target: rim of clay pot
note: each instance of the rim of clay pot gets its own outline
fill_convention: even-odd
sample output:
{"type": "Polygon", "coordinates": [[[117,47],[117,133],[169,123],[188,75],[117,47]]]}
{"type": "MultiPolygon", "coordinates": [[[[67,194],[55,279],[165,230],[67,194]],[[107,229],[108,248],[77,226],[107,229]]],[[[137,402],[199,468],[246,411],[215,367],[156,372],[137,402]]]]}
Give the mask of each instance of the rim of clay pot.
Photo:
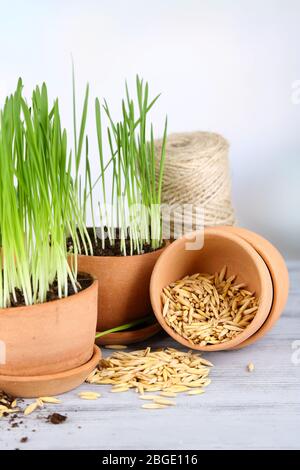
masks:
{"type": "Polygon", "coordinates": [[[92,372],[99,362],[101,358],[101,349],[94,345],[93,350],[93,354],[90,360],[81,366],[65,371],[53,374],[30,376],[16,376],[0,375],[0,389],[13,396],[20,398],[34,398],[42,396],[62,394],[75,388],[85,381],[89,374],[92,372]]]}
{"type": "Polygon", "coordinates": [[[252,336],[236,347],[237,348],[241,348],[252,344],[264,336],[274,325],[278,320],[282,314],[288,298],[289,288],[289,276],[287,267],[283,257],[277,248],[269,241],[260,235],[247,229],[240,227],[223,226],[222,228],[241,237],[253,246],[253,247],[263,259],[269,270],[273,284],[273,303],[269,314],[263,325],[252,336]]]}
{"type": "Polygon", "coordinates": [[[150,283],[150,296],[153,310],[159,322],[165,331],[178,342],[189,348],[204,351],[215,351],[232,349],[249,338],[262,326],[269,314],[271,308],[273,296],[273,289],[271,275],[264,261],[254,248],[240,236],[228,232],[219,227],[205,228],[204,233],[204,250],[205,248],[205,238],[217,238],[229,240],[241,248],[247,257],[254,263],[261,288],[260,303],[256,314],[252,321],[246,329],[229,341],[212,345],[201,346],[190,342],[178,334],[171,328],[166,323],[162,316],[161,295],[161,289],[156,287],[157,279],[159,276],[160,270],[164,269],[164,265],[168,257],[172,257],[174,253],[180,247],[184,248],[185,242],[190,243],[193,236],[199,236],[200,232],[194,232],[175,241],[171,245],[167,247],[158,260],[153,271],[150,283]]]}
{"type": "MultiPolygon", "coordinates": [[[[125,256],[120,255],[114,256],[94,255],[90,255],[78,254],[77,257],[81,257],[83,258],[90,257],[103,260],[103,259],[112,260],[123,260],[134,259],[142,257],[150,256],[156,254],[165,250],[170,243],[170,241],[168,240],[164,240],[164,245],[161,247],[157,249],[150,252],[138,254],[131,255],[129,254],[125,256]]],[[[126,261],[122,261],[120,262],[124,262],[126,261]]]]}
{"type": "Polygon", "coordinates": [[[141,342],[146,340],[158,333],[162,331],[161,326],[156,320],[154,323],[145,327],[138,329],[130,331],[126,331],[111,333],[104,336],[96,339],[96,344],[104,346],[107,345],[113,345],[117,344],[126,345],[141,342]]]}
{"type": "Polygon", "coordinates": [[[58,303],[63,303],[61,302],[67,303],[71,301],[76,297],[86,295],[91,290],[95,288],[95,285],[98,286],[98,281],[95,277],[88,273],[91,277],[93,281],[90,286],[89,286],[74,294],[70,295],[66,297],[60,298],[54,300],[48,301],[42,303],[38,303],[29,305],[24,305],[16,307],[0,308],[0,315],[7,313],[5,312],[12,313],[13,312],[22,314],[24,311],[28,311],[28,309],[32,310],[33,311],[37,310],[42,305],[46,305],[51,303],[51,305],[58,303]]]}

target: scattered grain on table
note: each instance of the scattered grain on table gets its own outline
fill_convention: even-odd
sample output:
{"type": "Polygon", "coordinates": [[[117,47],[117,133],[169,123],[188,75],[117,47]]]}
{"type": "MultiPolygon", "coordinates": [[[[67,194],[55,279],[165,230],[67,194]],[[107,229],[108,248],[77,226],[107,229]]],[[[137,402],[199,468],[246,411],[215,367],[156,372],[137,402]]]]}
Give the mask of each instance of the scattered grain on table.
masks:
{"type": "Polygon", "coordinates": [[[191,390],[187,392],[187,395],[191,396],[192,395],[199,395],[205,393],[205,390],[203,389],[193,389],[195,390],[191,390]]]}
{"type": "Polygon", "coordinates": [[[88,391],[82,391],[78,393],[78,395],[81,399],[90,400],[96,400],[101,397],[101,394],[96,392],[88,391]]]}
{"type": "Polygon", "coordinates": [[[54,397],[40,397],[40,399],[43,403],[54,404],[60,404],[61,402],[62,401],[54,397]]]}
{"type": "Polygon", "coordinates": [[[160,396],[173,398],[177,396],[177,393],[171,392],[163,391],[159,393],[160,396]]]}
{"type": "Polygon", "coordinates": [[[146,401],[148,400],[151,401],[155,399],[157,397],[154,395],[146,394],[148,395],[140,395],[139,398],[143,400],[147,400],[146,401]]]}
{"type": "Polygon", "coordinates": [[[39,406],[39,405],[38,401],[36,401],[32,403],[27,406],[24,411],[24,415],[27,416],[34,412],[39,406]]]}
{"type": "Polygon", "coordinates": [[[168,406],[156,403],[149,403],[142,405],[142,408],[145,409],[163,409],[168,407],[168,406]]]}
{"type": "Polygon", "coordinates": [[[110,384],[112,387],[111,391],[116,392],[127,391],[134,388],[141,396],[148,392],[166,392],[171,394],[175,394],[188,391],[193,388],[205,387],[209,385],[210,381],[208,377],[212,363],[202,358],[200,354],[192,351],[183,352],[173,348],[162,349],[152,351],[150,347],[132,352],[118,351],[114,352],[110,357],[101,360],[97,369],[93,371],[87,379],[87,383],[105,385],[110,384]]]}
{"type": "Polygon", "coordinates": [[[157,403],[163,405],[171,406],[175,406],[176,404],[177,403],[173,401],[165,398],[161,397],[158,396],[153,399],[154,403],[157,403]]]}

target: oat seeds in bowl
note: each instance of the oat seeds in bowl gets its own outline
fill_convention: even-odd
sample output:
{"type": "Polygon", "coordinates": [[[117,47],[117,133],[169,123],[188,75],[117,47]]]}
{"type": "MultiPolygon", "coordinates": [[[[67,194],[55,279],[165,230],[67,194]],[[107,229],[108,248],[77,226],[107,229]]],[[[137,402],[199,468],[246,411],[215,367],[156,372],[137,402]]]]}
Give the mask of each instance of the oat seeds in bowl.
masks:
{"type": "Polygon", "coordinates": [[[256,314],[259,304],[255,294],[247,290],[245,284],[233,284],[237,276],[226,277],[226,266],[224,266],[220,273],[210,274],[197,273],[177,281],[164,288],[162,294],[163,316],[169,327],[192,344],[196,344],[201,346],[212,345],[229,341],[242,332],[249,326],[256,314]]]}

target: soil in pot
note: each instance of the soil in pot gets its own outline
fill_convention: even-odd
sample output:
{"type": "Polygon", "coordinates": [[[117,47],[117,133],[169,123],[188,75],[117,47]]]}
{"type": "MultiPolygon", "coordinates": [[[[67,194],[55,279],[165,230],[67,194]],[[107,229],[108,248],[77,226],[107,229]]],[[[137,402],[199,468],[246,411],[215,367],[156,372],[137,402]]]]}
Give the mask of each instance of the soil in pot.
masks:
{"type": "MultiPolygon", "coordinates": [[[[111,245],[108,237],[105,238],[105,246],[106,247],[102,248],[102,240],[99,227],[96,230],[96,240],[95,235],[93,228],[89,227],[87,229],[92,244],[93,250],[93,256],[124,256],[121,248],[120,233],[119,229],[116,229],[115,236],[115,242],[114,246],[111,245]]],[[[140,255],[148,253],[154,252],[163,247],[166,244],[164,243],[156,250],[151,247],[151,245],[146,243],[143,247],[141,253],[137,253],[135,249],[132,255],[140,255]]],[[[130,239],[128,235],[125,241],[126,247],[126,253],[131,256],[130,253],[130,239]]],[[[67,239],[67,247],[71,252],[73,248],[73,242],[71,238],[67,239]]],[[[81,252],[84,253],[85,252],[84,245],[80,239],[80,244],[81,252]]],[[[104,229],[105,234],[107,234],[107,226],[104,229]]]]}
{"type": "MultiPolygon", "coordinates": [[[[78,273],[77,280],[77,292],[75,292],[74,288],[69,279],[68,284],[68,297],[69,297],[87,288],[92,285],[93,281],[92,276],[86,273],[78,273]]],[[[53,301],[59,299],[58,292],[58,286],[56,280],[50,287],[47,293],[47,302],[53,301]]],[[[24,296],[20,290],[16,288],[16,302],[11,295],[11,307],[16,307],[25,306],[24,296]]]]}

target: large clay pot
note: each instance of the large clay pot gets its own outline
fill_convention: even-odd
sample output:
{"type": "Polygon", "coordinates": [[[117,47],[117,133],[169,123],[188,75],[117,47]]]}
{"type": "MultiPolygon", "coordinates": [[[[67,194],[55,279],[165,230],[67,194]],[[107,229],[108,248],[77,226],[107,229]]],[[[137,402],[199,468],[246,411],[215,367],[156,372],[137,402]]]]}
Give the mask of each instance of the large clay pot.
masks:
{"type": "Polygon", "coordinates": [[[273,287],[273,303],[269,314],[266,320],[259,330],[245,341],[237,346],[237,349],[251,344],[262,338],[274,325],[280,317],[287,302],[289,290],[289,277],[288,270],[283,257],[277,249],[267,240],[261,236],[245,228],[224,226],[222,229],[235,234],[241,237],[251,245],[263,259],[269,270],[272,279],[273,287]]]}
{"type": "Polygon", "coordinates": [[[273,299],[273,288],[270,273],[264,261],[254,248],[240,236],[218,227],[204,229],[204,246],[198,250],[186,250],[186,243],[190,243],[190,238],[183,237],[177,240],[166,249],[156,264],[151,278],[150,291],[152,306],[157,319],[169,335],[182,344],[190,348],[206,351],[211,351],[231,349],[243,343],[260,329],[270,313],[273,299]],[[161,294],[163,287],[186,276],[198,272],[206,272],[210,273],[219,272],[226,264],[228,276],[237,275],[236,282],[247,284],[249,290],[255,292],[259,300],[259,308],[254,318],[248,327],[241,333],[227,342],[207,346],[194,345],[182,337],[166,324],[162,314],[161,294]]]}
{"type": "Polygon", "coordinates": [[[127,256],[92,256],[78,255],[78,270],[89,273],[99,280],[98,301],[98,312],[97,331],[104,331],[133,321],[144,317],[152,313],[152,310],[149,293],[149,285],[153,267],[165,248],[160,249],[146,254],[127,256]]]}
{"type": "MultiPolygon", "coordinates": [[[[98,354],[94,349],[94,343],[97,315],[97,303],[98,281],[94,280],[91,286],[74,295],[61,299],[29,306],[0,309],[0,342],[2,349],[0,368],[0,390],[2,385],[2,377],[7,386],[3,388],[9,392],[9,382],[24,382],[30,382],[30,378],[39,378],[43,383],[43,391],[45,391],[45,381],[41,378],[46,376],[53,379],[57,376],[60,382],[64,379],[63,374],[75,370],[82,374],[82,367],[90,362],[92,357],[98,354]]],[[[63,389],[58,386],[57,390],[60,392],[68,390],[68,383],[63,389]]],[[[31,393],[26,384],[26,396],[31,393]]],[[[87,377],[90,370],[86,370],[87,377]]],[[[32,390],[32,395],[36,394],[32,390]]]]}

